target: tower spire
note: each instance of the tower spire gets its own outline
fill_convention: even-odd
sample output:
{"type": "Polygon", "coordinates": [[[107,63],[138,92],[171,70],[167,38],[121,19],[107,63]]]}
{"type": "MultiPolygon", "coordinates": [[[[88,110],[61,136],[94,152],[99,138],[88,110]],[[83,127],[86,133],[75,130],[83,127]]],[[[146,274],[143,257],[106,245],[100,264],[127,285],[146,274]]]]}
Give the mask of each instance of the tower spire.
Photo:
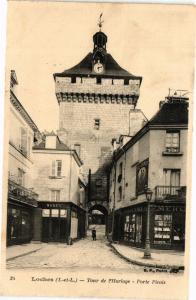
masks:
{"type": "Polygon", "coordinates": [[[102,25],[104,21],[105,20],[102,20],[103,13],[101,13],[98,20],[99,31],[101,31],[102,25]]]}

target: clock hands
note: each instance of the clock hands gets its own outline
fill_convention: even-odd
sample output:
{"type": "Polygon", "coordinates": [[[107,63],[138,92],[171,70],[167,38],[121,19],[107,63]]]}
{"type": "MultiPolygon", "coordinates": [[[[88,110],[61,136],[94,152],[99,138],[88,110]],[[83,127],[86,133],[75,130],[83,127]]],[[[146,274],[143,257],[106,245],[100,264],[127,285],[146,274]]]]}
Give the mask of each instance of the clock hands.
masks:
{"type": "Polygon", "coordinates": [[[102,66],[98,66],[97,68],[98,70],[104,68],[102,66]]]}

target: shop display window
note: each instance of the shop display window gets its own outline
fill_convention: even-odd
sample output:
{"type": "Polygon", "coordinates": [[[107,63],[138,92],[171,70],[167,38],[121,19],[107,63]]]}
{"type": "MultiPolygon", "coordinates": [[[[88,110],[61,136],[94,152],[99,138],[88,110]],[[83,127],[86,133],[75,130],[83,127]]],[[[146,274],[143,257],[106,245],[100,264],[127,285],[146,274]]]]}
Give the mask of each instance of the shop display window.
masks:
{"type": "Polygon", "coordinates": [[[155,214],[154,221],[154,244],[163,244],[170,245],[171,243],[172,224],[172,214],[155,214]]]}
{"type": "Polygon", "coordinates": [[[59,217],[59,209],[52,209],[51,212],[51,217],[59,217]]]}
{"type": "Polygon", "coordinates": [[[49,217],[50,215],[50,209],[43,209],[42,212],[42,217],[49,217]]]}
{"type": "Polygon", "coordinates": [[[18,238],[20,234],[20,228],[21,224],[20,219],[20,210],[18,209],[9,208],[8,213],[8,217],[9,231],[9,238],[12,240],[14,240],[18,238]]]}
{"type": "Polygon", "coordinates": [[[24,209],[15,208],[9,207],[8,210],[7,234],[7,241],[8,245],[11,244],[17,244],[23,242],[29,241],[32,237],[32,226],[31,213],[28,211],[24,209]]]}
{"type": "Polygon", "coordinates": [[[67,210],[65,209],[61,209],[60,212],[60,217],[62,218],[66,218],[67,216],[67,210]]]}
{"type": "Polygon", "coordinates": [[[132,215],[129,215],[125,217],[124,230],[124,240],[126,241],[135,242],[136,230],[136,215],[134,214],[130,214],[132,215]]]}
{"type": "Polygon", "coordinates": [[[136,243],[141,243],[142,241],[142,215],[136,215],[136,243]]]}
{"type": "Polygon", "coordinates": [[[130,234],[129,235],[129,239],[131,242],[135,242],[135,214],[132,214],[130,220],[130,225],[129,230],[130,234]]]}
{"type": "Polygon", "coordinates": [[[22,212],[21,225],[21,237],[24,239],[28,239],[30,237],[31,233],[31,231],[30,216],[28,212],[22,212]]]}

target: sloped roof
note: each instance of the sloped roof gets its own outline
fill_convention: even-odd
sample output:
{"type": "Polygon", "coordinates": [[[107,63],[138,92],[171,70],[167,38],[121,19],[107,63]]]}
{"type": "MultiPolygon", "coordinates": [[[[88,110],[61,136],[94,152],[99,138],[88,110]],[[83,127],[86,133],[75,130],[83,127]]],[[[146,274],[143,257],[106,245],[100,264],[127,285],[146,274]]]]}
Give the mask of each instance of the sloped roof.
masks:
{"type": "Polygon", "coordinates": [[[163,125],[168,124],[166,125],[179,124],[188,124],[188,103],[183,101],[175,101],[175,100],[172,102],[168,102],[164,103],[159,111],[151,118],[147,124],[150,125],[163,125]]]}
{"type": "MultiPolygon", "coordinates": [[[[52,150],[61,150],[67,151],[71,150],[70,148],[59,140],[59,138],[57,138],[56,141],[56,148],[54,149],[52,147],[52,150]]],[[[33,149],[36,150],[46,150],[49,148],[45,148],[45,140],[41,141],[38,145],[33,146],[33,149]]]]}
{"type": "MultiPolygon", "coordinates": [[[[92,69],[93,53],[89,52],[82,61],[73,67],[60,73],[56,73],[54,74],[54,78],[57,76],[76,75],[97,75],[92,69]]],[[[114,76],[121,77],[128,77],[141,79],[141,77],[137,76],[135,76],[124,69],[118,64],[112,56],[111,54],[106,53],[105,58],[105,69],[103,73],[100,75],[105,76],[111,76],[116,77],[114,76]]]]}

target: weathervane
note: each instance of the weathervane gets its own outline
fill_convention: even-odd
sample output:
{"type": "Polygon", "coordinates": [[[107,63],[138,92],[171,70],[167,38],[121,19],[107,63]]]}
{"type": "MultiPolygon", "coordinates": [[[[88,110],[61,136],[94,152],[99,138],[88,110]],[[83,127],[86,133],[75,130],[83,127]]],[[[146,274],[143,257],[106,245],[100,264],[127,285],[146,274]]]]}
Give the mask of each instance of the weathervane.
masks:
{"type": "Polygon", "coordinates": [[[98,25],[100,29],[101,32],[102,25],[104,21],[102,19],[103,13],[101,13],[99,17],[98,24],[98,25]]]}

